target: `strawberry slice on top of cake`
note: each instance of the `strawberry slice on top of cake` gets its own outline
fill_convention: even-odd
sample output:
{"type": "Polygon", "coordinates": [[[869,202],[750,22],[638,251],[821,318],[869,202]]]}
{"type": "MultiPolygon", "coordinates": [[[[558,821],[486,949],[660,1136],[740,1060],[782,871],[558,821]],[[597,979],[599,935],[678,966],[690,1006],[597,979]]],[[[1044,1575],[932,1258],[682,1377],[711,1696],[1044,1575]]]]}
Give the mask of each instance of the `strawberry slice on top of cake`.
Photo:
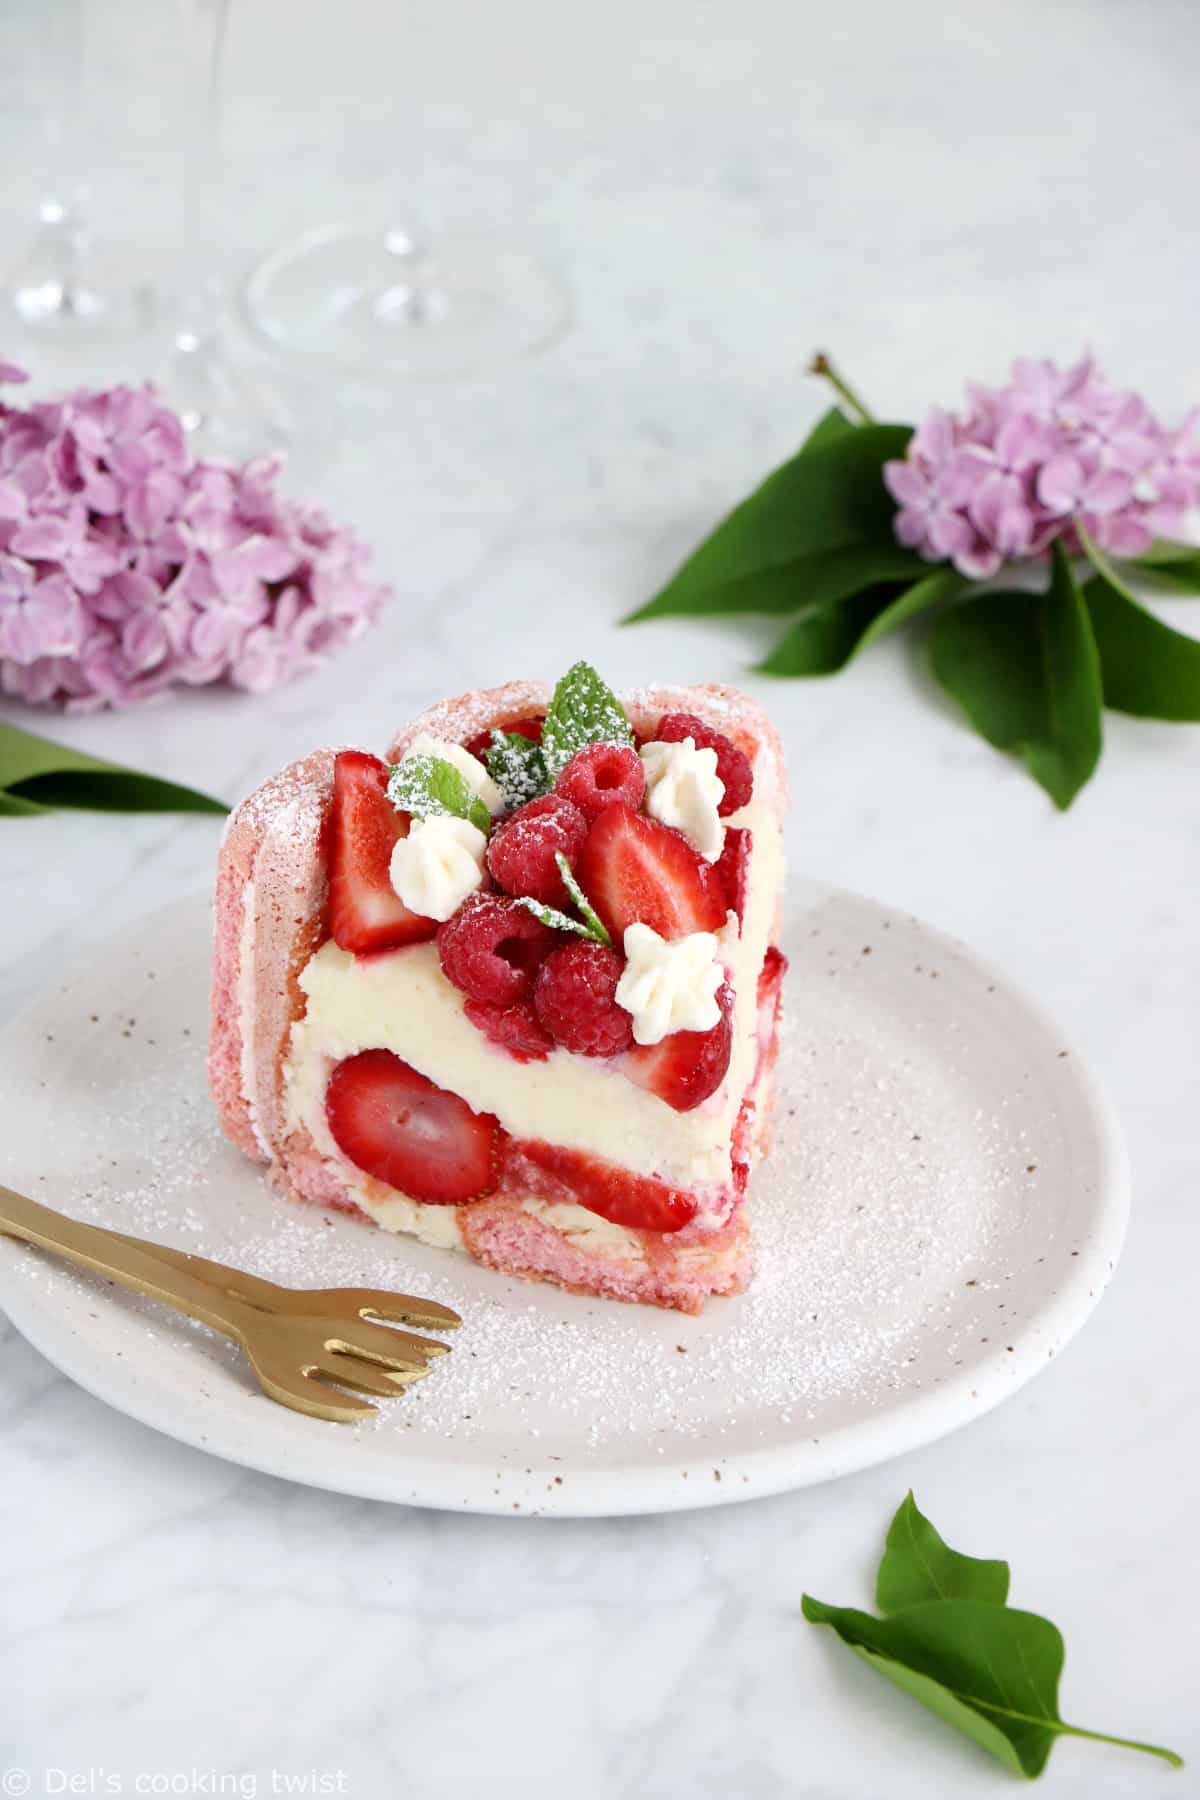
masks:
{"type": "Polygon", "coordinates": [[[384,760],[363,750],[319,751],[261,786],[233,815],[221,847],[217,884],[209,1081],[226,1133],[296,1199],[349,1211],[517,1276],[551,1281],[573,1290],[698,1312],[709,1295],[737,1292],[749,1278],[751,1245],[744,1203],[751,1166],[766,1150],[784,961],[778,949],[786,779],[778,737],[757,703],[729,687],[649,688],[617,697],[587,663],[577,663],[554,688],[522,682],[442,702],[398,735],[384,760]]]}

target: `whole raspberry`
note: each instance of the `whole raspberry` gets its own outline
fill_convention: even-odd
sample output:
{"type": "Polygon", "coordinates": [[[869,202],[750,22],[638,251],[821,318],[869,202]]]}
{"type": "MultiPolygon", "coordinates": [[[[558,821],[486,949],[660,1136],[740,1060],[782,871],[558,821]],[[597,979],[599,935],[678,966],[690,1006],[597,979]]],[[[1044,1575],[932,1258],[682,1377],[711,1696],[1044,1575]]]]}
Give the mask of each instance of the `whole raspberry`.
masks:
{"type": "Polygon", "coordinates": [[[579,751],[563,769],[555,784],[555,792],[573,802],[590,822],[609,804],[620,802],[637,812],[642,802],[645,786],[645,772],[636,751],[629,747],[594,743],[579,751]]]}
{"type": "Polygon", "coordinates": [[[487,865],[495,880],[511,894],[529,896],[549,905],[563,907],[570,901],[555,859],[560,851],[573,869],[588,831],[587,821],[576,805],[556,794],[547,794],[518,808],[494,830],[487,849],[487,865]]]}
{"type": "Polygon", "coordinates": [[[576,940],[553,951],[539,969],[534,988],[534,1007],[540,1022],[558,1044],[571,1051],[588,1056],[616,1056],[632,1045],[632,1017],[615,1002],[615,991],[625,964],[616,951],[591,941],[576,940]]]}
{"type": "Polygon", "coordinates": [[[753,777],[750,761],[743,750],[723,734],[706,725],[698,716],[672,712],[661,719],[655,735],[658,742],[680,742],[691,736],[697,749],[712,748],[717,755],[717,774],[726,789],[717,810],[721,816],[731,815],[749,802],[753,789],[753,777]]]}
{"type": "Polygon", "coordinates": [[[505,1006],[469,999],[464,1008],[466,1016],[492,1042],[520,1062],[544,1059],[554,1047],[553,1040],[537,1019],[531,1000],[521,999],[505,1006]]]}
{"type": "Polygon", "coordinates": [[[540,922],[529,910],[504,896],[490,893],[474,893],[437,930],[437,944],[442,967],[449,980],[472,999],[506,1007],[530,992],[536,968],[557,941],[556,934],[540,922]]]}

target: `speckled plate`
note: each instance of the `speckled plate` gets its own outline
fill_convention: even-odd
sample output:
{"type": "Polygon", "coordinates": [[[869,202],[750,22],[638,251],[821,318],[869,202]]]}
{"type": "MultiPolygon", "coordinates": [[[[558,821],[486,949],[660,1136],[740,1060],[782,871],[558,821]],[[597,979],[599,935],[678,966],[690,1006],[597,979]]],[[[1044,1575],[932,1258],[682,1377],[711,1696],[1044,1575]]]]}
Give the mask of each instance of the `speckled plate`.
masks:
{"type": "Polygon", "coordinates": [[[774,1152],[750,1187],[759,1271],[747,1295],[711,1303],[701,1319],[600,1301],[514,1280],[344,1218],[285,1204],[221,1137],[205,1095],[203,1072],[209,921],[204,899],[178,904],[118,936],[14,1022],[0,1038],[0,1178],[64,1210],[302,1285],[371,1284],[422,1292],[455,1306],[465,1318],[452,1351],[419,1387],[354,1428],[319,1422],[263,1399],[233,1347],[207,1330],[10,1241],[0,1240],[0,1303],[27,1338],[65,1373],[120,1411],[203,1450],[302,1483],[390,1501],[493,1513],[619,1514],[703,1506],[812,1484],[888,1458],[975,1419],[1041,1371],[1086,1320],[1116,1265],[1127,1215],[1127,1165],[1118,1126],[1080,1060],[1038,1008],[958,942],[870,900],[812,884],[793,884],[783,946],[790,958],[774,1152]]]}

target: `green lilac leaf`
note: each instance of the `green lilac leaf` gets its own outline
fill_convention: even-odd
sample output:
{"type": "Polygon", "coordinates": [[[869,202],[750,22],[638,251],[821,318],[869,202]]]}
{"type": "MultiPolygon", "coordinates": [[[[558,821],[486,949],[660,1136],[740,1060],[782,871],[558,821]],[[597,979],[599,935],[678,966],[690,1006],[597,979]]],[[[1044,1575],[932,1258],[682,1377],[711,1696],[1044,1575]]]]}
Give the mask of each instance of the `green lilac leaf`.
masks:
{"type": "Polygon", "coordinates": [[[730,590],[719,586],[711,587],[683,609],[691,616],[723,615],[732,612],[778,615],[802,612],[806,618],[814,608],[832,607],[882,583],[897,583],[894,591],[928,573],[929,564],[896,543],[881,543],[843,545],[761,571],[750,598],[743,596],[730,606],[730,590]]]}
{"type": "Polygon", "coordinates": [[[1156,588],[1163,589],[1170,595],[1192,597],[1200,592],[1200,555],[1193,555],[1187,558],[1145,567],[1140,562],[1132,565],[1141,577],[1149,580],[1156,588]]]}
{"type": "Polygon", "coordinates": [[[1051,581],[1045,593],[987,592],[948,611],[935,622],[931,640],[932,669],[938,681],[961,705],[974,728],[997,748],[1015,753],[1058,806],[1065,810],[1096,769],[1102,744],[1100,660],[1083,596],[1061,543],[1054,544],[1051,581]]]}
{"type": "Polygon", "coordinates": [[[548,779],[551,784],[575,754],[590,744],[601,743],[633,746],[633,733],[625,713],[615,696],[591,665],[580,660],[561,678],[555,689],[543,724],[541,750],[548,779]]]}
{"type": "Polygon", "coordinates": [[[802,1596],[802,1613],[810,1622],[827,1625],[869,1665],[991,1753],[1015,1773],[1032,1778],[1040,1774],[1058,1736],[1084,1737],[1157,1755],[1177,1767],[1183,1763],[1175,1753],[1158,1746],[1085,1730],[1064,1723],[1058,1711],[1058,1685],[1064,1661],[1063,1641],[1056,1627],[1043,1617],[1006,1606],[1010,1572],[1006,1563],[972,1558],[950,1548],[918,1507],[910,1490],[892,1520],[877,1577],[877,1601],[884,1618],[802,1596]]]}
{"type": "Polygon", "coordinates": [[[876,1669],[1021,1774],[1031,1778],[1040,1774],[1058,1736],[1081,1736],[1157,1755],[1178,1767],[1183,1761],[1165,1748],[1070,1726],[1059,1717],[1057,1692],[1064,1659],[1063,1639],[1056,1626],[1041,1616],[983,1600],[958,1598],[924,1602],[884,1619],[854,1609],[830,1606],[805,1594],[801,1608],[809,1622],[827,1624],[876,1669]]]}
{"type": "Polygon", "coordinates": [[[467,820],[487,835],[492,819],[486,806],[471,790],[462,772],[446,760],[429,754],[421,753],[405,757],[392,768],[388,782],[388,795],[396,809],[418,818],[447,815],[467,820]]]}
{"type": "Polygon", "coordinates": [[[122,812],[193,812],[225,815],[229,807],[218,799],[149,774],[109,763],[0,721],[0,816],[25,816],[60,808],[122,812]]]}
{"type": "Polygon", "coordinates": [[[895,506],[883,483],[883,463],[903,455],[912,432],[910,426],[871,424],[823,435],[813,447],[806,446],[774,472],[715,528],[656,596],[632,613],[626,622],[660,616],[784,610],[804,605],[822,559],[837,551],[868,546],[911,561],[913,575],[921,567],[918,559],[895,545],[893,530],[895,506]]]}
{"type": "Polygon", "coordinates": [[[812,676],[833,673],[845,666],[858,652],[918,614],[961,595],[969,584],[952,567],[931,571],[917,559],[917,567],[925,571],[921,578],[906,585],[889,584],[869,587],[842,600],[806,609],[757,668],[759,672],[779,676],[812,676]]]}
{"type": "Polygon", "coordinates": [[[892,1519],[876,1580],[876,1603],[882,1614],[894,1614],[910,1606],[937,1599],[967,1598],[1001,1604],[1007,1600],[1010,1576],[1008,1565],[1002,1561],[977,1559],[952,1550],[918,1508],[911,1490],[892,1519]]]}
{"type": "Polygon", "coordinates": [[[1161,622],[1137,600],[1101,550],[1081,531],[1082,546],[1097,573],[1082,588],[1100,658],[1104,702],[1112,708],[1130,714],[1179,722],[1200,721],[1200,641],[1161,622]]]}
{"type": "Polygon", "coordinates": [[[507,811],[512,811],[547,792],[551,786],[540,745],[518,733],[507,733],[494,729],[491,735],[491,743],[484,756],[489,774],[500,790],[507,811]]]}
{"type": "Polygon", "coordinates": [[[756,672],[781,678],[814,677],[832,674],[847,666],[872,623],[887,611],[906,589],[895,582],[869,586],[845,598],[804,610],[756,667],[756,672]]]}
{"type": "Polygon", "coordinates": [[[835,404],[828,409],[815,424],[801,446],[801,451],[813,451],[857,429],[857,423],[844,412],[841,407],[835,404]]]}
{"type": "Polygon", "coordinates": [[[565,886],[584,921],[589,935],[601,944],[611,947],[612,940],[608,931],[590,903],[579,884],[564,853],[559,850],[554,857],[565,886]]]}
{"type": "Polygon", "coordinates": [[[1160,540],[1154,543],[1147,552],[1134,560],[1131,566],[1141,578],[1147,578],[1175,593],[1193,595],[1200,592],[1200,551],[1196,546],[1160,540]]]}

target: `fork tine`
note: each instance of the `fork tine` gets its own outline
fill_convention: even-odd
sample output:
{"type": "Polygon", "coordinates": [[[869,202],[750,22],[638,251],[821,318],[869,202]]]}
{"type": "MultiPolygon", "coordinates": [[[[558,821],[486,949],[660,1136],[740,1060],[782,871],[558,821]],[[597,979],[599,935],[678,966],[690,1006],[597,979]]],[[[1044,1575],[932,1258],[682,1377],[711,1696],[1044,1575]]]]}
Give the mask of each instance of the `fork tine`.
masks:
{"type": "Polygon", "coordinates": [[[310,1371],[317,1380],[334,1383],[352,1390],[387,1398],[399,1398],[412,1386],[421,1381],[429,1371],[425,1369],[387,1370],[369,1361],[331,1351],[327,1353],[325,1360],[310,1371]]]}
{"type": "Polygon", "coordinates": [[[365,1393],[388,1398],[399,1398],[407,1386],[421,1379],[427,1372],[425,1368],[390,1371],[372,1362],[331,1349],[323,1362],[304,1372],[322,1380],[365,1393]]]}
{"type": "Polygon", "coordinates": [[[441,1330],[454,1329],[462,1325],[461,1317],[451,1309],[434,1301],[404,1294],[368,1288],[335,1288],[322,1290],[303,1290],[305,1302],[314,1311],[328,1312],[332,1316],[369,1318],[441,1330]]]}
{"type": "Polygon", "coordinates": [[[367,1298],[360,1307],[362,1315],[441,1330],[460,1328],[462,1322],[461,1317],[452,1309],[434,1301],[411,1296],[366,1290],[367,1298]]]}
{"type": "Polygon", "coordinates": [[[300,1412],[330,1421],[350,1423],[374,1414],[378,1410],[370,1401],[342,1393],[293,1366],[251,1355],[249,1359],[255,1374],[264,1391],[271,1399],[300,1412]]]}
{"type": "MultiPolygon", "coordinates": [[[[344,1322],[344,1330],[332,1330],[326,1341],[329,1348],[361,1356],[389,1367],[415,1366],[423,1368],[431,1361],[448,1353],[450,1347],[438,1341],[371,1321],[356,1319],[344,1322]]],[[[343,1325],[343,1321],[330,1321],[335,1327],[343,1325]]]]}

